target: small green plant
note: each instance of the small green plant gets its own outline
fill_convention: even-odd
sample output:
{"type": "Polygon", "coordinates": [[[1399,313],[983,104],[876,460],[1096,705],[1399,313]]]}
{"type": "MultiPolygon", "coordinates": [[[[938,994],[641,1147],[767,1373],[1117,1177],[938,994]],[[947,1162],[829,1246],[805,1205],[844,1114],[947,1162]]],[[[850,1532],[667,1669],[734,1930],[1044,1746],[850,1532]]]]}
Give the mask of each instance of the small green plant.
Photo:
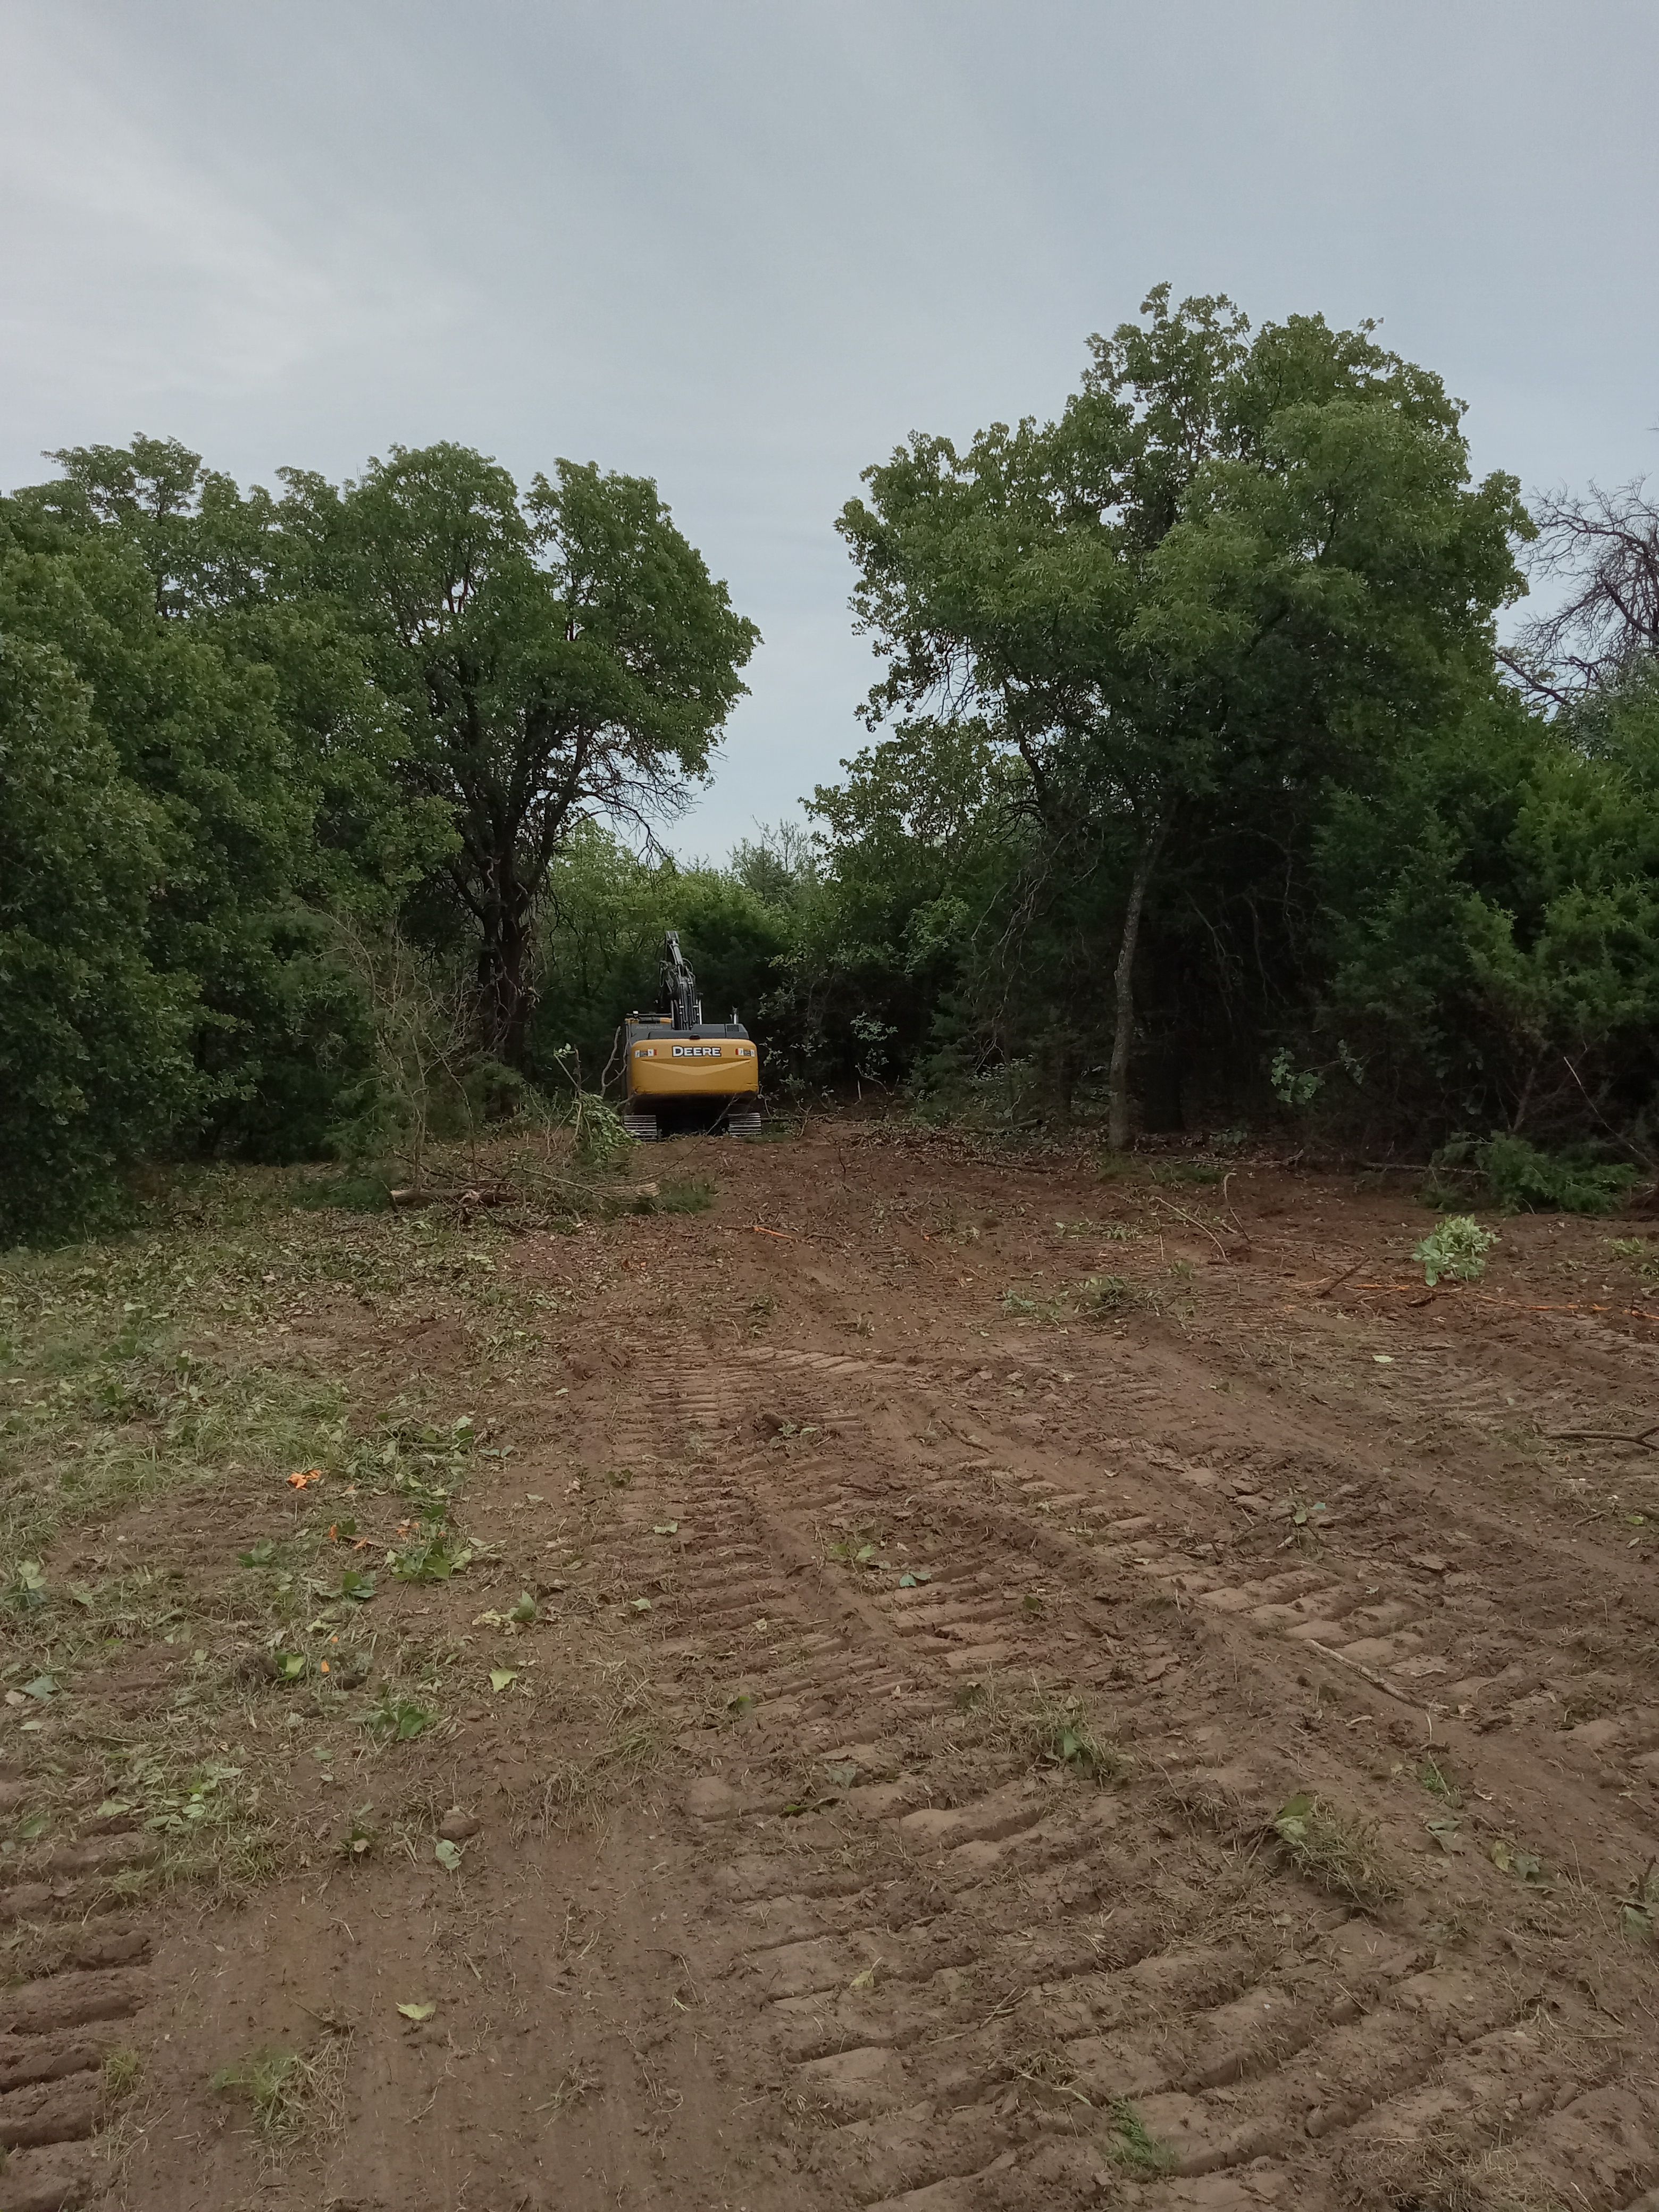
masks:
{"type": "Polygon", "coordinates": [[[1123,1762],[1115,1747],[1102,1744],[1094,1735],[1080,1705],[1068,1699],[1062,1706],[1038,1716],[1035,1723],[1041,1756],[1048,1761],[1084,1778],[1097,1782],[1117,1778],[1122,1772],[1123,1762]]]}
{"type": "Polygon", "coordinates": [[[363,1724],[388,1742],[404,1742],[418,1737],[434,1724],[435,1716],[423,1707],[398,1696],[387,1685],[376,1705],[362,1717],[363,1724]]]}
{"type": "Polygon", "coordinates": [[[378,1832],[373,1823],[373,1807],[365,1804],[354,1813],[347,1833],[341,1844],[341,1855],[350,1863],[363,1859],[371,1855],[378,1840],[378,1832]]]}
{"type": "Polygon", "coordinates": [[[46,1589],[42,1566],[38,1560],[24,1559],[17,1563],[6,1594],[6,1601],[15,1611],[29,1612],[42,1609],[46,1602],[46,1589]]]}
{"type": "Polygon", "coordinates": [[[872,1527],[862,1527],[831,1543],[827,1556],[832,1562],[880,1570],[885,1564],[879,1556],[885,1540],[879,1529],[872,1527]]]}
{"type": "Polygon", "coordinates": [[[1109,1274],[1088,1277],[1077,1293],[1078,1302],[1085,1315],[1102,1319],[1136,1309],[1146,1304],[1146,1295],[1138,1285],[1120,1276],[1109,1274]]]}
{"type": "MultiPolygon", "coordinates": [[[[1059,1694],[1033,1676],[1022,1686],[1005,1680],[965,1684],[957,1692],[957,1705],[962,1712],[976,1714],[988,1735],[1022,1758],[1061,1769],[1082,1779],[1100,1784],[1122,1776],[1126,1763],[1115,1745],[1097,1734],[1082,1702],[1075,1697],[1059,1694]]],[[[1033,1592],[1022,1599],[1022,1612],[1040,1615],[1042,1601],[1033,1592]]]]}
{"type": "Polygon", "coordinates": [[[1619,1238],[1609,1240],[1608,1248],[1611,1255],[1633,1266],[1644,1279],[1652,1279],[1659,1277],[1659,1241],[1640,1238],[1619,1238]]]}
{"type": "Polygon", "coordinates": [[[1425,1790],[1447,1804],[1455,1806],[1461,1802],[1461,1794],[1456,1784],[1439,1760],[1432,1756],[1425,1756],[1417,1768],[1417,1778],[1425,1790]]]}
{"type": "Polygon", "coordinates": [[[1119,2099],[1109,2107],[1108,2151],[1116,2164],[1139,2179],[1151,2179],[1170,2172],[1176,2163],[1175,2153],[1150,2132],[1133,2102],[1119,2099]]]}
{"type": "Polygon", "coordinates": [[[1414,1247],[1413,1256],[1424,1267],[1425,1284],[1433,1288],[1443,1276],[1460,1281],[1480,1280],[1486,1270],[1486,1254],[1498,1240],[1497,1233],[1485,1229],[1469,1215],[1449,1215],[1414,1247]]]}

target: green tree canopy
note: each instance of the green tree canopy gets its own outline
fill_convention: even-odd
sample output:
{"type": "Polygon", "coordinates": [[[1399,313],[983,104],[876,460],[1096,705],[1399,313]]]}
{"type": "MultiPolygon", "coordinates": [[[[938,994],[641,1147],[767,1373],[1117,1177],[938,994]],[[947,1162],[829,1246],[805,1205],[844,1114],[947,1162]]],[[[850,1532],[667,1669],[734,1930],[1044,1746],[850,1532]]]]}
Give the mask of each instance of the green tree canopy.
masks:
{"type": "Polygon", "coordinates": [[[650,482],[562,460],[522,495],[507,470],[461,447],[441,445],[370,463],[361,479],[337,489],[314,477],[289,471],[279,519],[296,579],[337,609],[356,633],[376,684],[400,716],[400,758],[406,778],[450,811],[458,842],[448,878],[476,933],[484,1035],[497,1054],[521,1061],[531,1005],[533,915],[556,855],[583,818],[648,823],[676,811],[688,780],[703,774],[758,637],[673,522],[650,482]]]}
{"type": "Polygon", "coordinates": [[[1143,321],[1096,341],[1084,385],[1056,422],[991,426],[960,453],[947,438],[920,435],[866,477],[869,495],[848,506],[839,525],[860,568],[854,610],[890,665],[871,696],[870,720],[936,708],[980,714],[1023,763],[1025,803],[1042,831],[1050,872],[1079,878],[1109,848],[1125,856],[1113,954],[1100,946],[1096,965],[1114,971],[1111,1140],[1126,1141],[1136,947],[1146,894],[1164,854],[1204,815],[1245,803],[1291,805],[1332,776],[1352,776],[1491,674],[1493,611],[1521,589],[1510,545],[1528,526],[1512,478],[1471,484],[1458,410],[1436,377],[1378,347],[1368,327],[1347,333],[1302,316],[1256,333],[1224,298],[1171,304],[1162,286],[1143,305],[1143,321]]]}

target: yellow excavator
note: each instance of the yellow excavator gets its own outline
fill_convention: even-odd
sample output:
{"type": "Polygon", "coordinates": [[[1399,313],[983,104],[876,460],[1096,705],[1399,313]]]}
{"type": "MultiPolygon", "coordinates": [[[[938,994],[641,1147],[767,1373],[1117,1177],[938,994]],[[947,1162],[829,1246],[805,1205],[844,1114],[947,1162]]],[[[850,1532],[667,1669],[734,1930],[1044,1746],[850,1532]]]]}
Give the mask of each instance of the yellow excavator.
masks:
{"type": "Polygon", "coordinates": [[[623,1121],[629,1136],[648,1140],[678,1130],[750,1135],[759,1133],[759,1064],[757,1048],[734,1013],[727,1024],[705,1022],[694,974],[682,951],[677,931],[666,933],[660,978],[667,1013],[629,1013],[625,1023],[626,1107],[623,1121]]]}

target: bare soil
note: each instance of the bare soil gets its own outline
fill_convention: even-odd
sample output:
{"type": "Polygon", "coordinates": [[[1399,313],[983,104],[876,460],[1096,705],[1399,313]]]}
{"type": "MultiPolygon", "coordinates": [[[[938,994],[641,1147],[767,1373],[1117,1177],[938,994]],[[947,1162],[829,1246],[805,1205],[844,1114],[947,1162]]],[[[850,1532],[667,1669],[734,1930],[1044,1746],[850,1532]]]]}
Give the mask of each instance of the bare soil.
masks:
{"type": "Polygon", "coordinates": [[[466,1231],[498,1302],[483,1314],[420,1283],[381,1297],[318,1280],[260,1328],[270,1361],[344,1379],[351,1436],[368,1440],[411,1394],[471,1422],[459,1521],[474,1555],[445,1580],[401,1581],[385,1566],[409,1507],[348,1454],[299,1489],[279,1459],[64,1527],[42,1562],[48,1590],[125,1565],[171,1575],[176,1625],[118,1626],[44,1697],[14,1688],[0,1721],[0,1801],[19,1812],[60,1789],[52,1832],[15,1836],[0,1892],[11,1979],[0,1996],[0,2209],[292,2212],[1057,2212],[1075,2206],[1654,2212],[1659,2195],[1659,1455],[1636,1437],[1659,1419],[1659,1286],[1608,1245],[1642,1225],[1535,1217],[1504,1222],[1485,1281],[1427,1291],[1409,1253],[1433,1218],[1396,1188],[1243,1162],[1222,1182],[1101,1175],[1082,1153],[1023,1157],[887,1126],[817,1121],[792,1141],[664,1146],[649,1167],[715,1182],[712,1209],[592,1219],[574,1233],[483,1219],[466,1231]],[[234,1771],[245,1828],[200,1822],[206,1857],[111,1790],[107,1759],[159,1713],[234,1771]],[[313,1564],[285,1639],[306,1671],[278,1680],[241,1554],[264,1539],[313,1564]],[[364,1721],[376,1702],[418,1707],[417,1734],[364,1721]],[[354,1559],[378,1581],[354,1613],[339,1573],[354,1559]]]}

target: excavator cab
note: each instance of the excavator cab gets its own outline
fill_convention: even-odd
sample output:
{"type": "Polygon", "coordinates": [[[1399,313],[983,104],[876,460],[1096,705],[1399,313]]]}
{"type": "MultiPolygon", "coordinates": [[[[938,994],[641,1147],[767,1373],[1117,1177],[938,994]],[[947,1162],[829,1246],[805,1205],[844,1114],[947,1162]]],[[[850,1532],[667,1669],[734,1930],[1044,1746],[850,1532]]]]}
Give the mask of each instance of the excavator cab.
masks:
{"type": "Polygon", "coordinates": [[[755,1135],[760,1130],[758,1051],[735,1015],[728,1024],[705,1022],[693,972],[672,930],[665,935],[660,988],[666,1012],[629,1014],[625,1025],[627,1098],[623,1121],[628,1134],[647,1141],[678,1131],[755,1135]]]}

